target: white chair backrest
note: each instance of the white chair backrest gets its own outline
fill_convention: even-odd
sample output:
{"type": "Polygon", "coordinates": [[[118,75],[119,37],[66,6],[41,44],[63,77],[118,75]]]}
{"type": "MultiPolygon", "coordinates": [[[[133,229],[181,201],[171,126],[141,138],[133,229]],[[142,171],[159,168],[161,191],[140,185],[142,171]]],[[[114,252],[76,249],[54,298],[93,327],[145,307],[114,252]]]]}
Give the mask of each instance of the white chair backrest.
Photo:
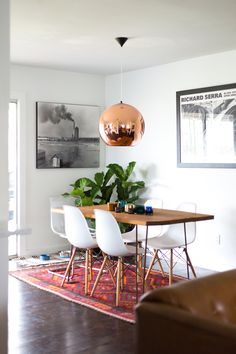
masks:
{"type": "Polygon", "coordinates": [[[96,236],[97,242],[101,250],[105,253],[111,256],[122,256],[127,254],[127,249],[122,238],[119,226],[116,220],[110,212],[97,209],[95,209],[96,223],[96,236]]]}
{"type": "Polygon", "coordinates": [[[53,208],[57,209],[58,208],[63,208],[63,205],[75,205],[75,198],[71,197],[64,197],[60,195],[59,197],[59,195],[57,196],[50,197],[50,215],[51,228],[53,232],[61,236],[65,237],[65,230],[64,215],[63,213],[59,213],[53,212],[51,210],[53,208]]]}
{"type": "Polygon", "coordinates": [[[65,223],[65,233],[69,242],[74,246],[78,248],[93,248],[95,243],[96,243],[95,239],[90,234],[87,222],[84,216],[80,210],[77,207],[73,206],[64,205],[63,207],[64,211],[65,223]]]}
{"type": "MultiPolygon", "coordinates": [[[[185,224],[182,223],[178,224],[170,225],[170,226],[167,232],[168,236],[172,237],[171,238],[176,240],[176,244],[183,244],[185,239],[184,230],[184,225],[185,224]]],[[[187,244],[189,244],[195,241],[196,235],[196,222],[187,222],[186,224],[185,222],[186,228],[186,234],[187,244]]],[[[183,202],[175,209],[179,210],[194,213],[196,213],[196,204],[192,202],[183,202]]]]}

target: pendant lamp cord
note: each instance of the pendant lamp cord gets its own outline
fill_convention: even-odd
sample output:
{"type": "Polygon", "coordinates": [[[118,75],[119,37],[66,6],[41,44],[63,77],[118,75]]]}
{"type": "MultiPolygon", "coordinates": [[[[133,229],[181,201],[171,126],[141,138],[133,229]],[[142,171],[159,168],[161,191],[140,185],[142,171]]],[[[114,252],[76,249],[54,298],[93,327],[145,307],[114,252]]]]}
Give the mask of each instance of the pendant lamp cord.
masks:
{"type": "Polygon", "coordinates": [[[121,47],[120,64],[121,62],[120,67],[120,101],[122,104],[123,94],[123,63],[122,48],[124,44],[125,44],[128,39],[128,37],[117,37],[116,39],[119,44],[121,47]]]}
{"type": "Polygon", "coordinates": [[[122,46],[121,48],[121,52],[120,67],[120,103],[122,103],[123,97],[123,68],[122,53],[122,46]]]}

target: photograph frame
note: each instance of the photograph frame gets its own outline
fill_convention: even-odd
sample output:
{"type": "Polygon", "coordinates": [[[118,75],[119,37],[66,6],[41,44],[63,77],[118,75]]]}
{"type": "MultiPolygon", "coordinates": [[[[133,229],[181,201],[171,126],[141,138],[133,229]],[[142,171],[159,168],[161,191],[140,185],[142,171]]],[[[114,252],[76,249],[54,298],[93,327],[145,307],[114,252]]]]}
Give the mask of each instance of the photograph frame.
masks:
{"type": "Polygon", "coordinates": [[[177,167],[184,168],[236,168],[236,83],[227,84],[200,88],[180,91],[176,91],[176,116],[177,138],[177,167]],[[223,123],[226,129],[222,129],[223,123]],[[220,135],[219,139],[216,138],[220,135]],[[190,140],[194,140],[194,143],[190,140]]]}
{"type": "Polygon", "coordinates": [[[36,101],[36,168],[41,169],[83,168],[96,168],[100,167],[100,163],[101,141],[99,131],[99,119],[101,112],[101,107],[96,105],[91,105],[72,103],[67,103],[43,101],[36,101]]]}

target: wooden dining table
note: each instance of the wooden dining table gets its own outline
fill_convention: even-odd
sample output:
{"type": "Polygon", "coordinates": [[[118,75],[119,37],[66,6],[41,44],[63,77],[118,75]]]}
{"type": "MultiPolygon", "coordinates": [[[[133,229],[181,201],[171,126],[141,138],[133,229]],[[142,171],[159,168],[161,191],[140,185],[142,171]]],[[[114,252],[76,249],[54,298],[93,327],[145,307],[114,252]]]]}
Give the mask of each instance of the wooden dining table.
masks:
{"type": "MultiPolygon", "coordinates": [[[[149,215],[143,214],[131,214],[124,212],[118,213],[114,211],[110,211],[117,221],[117,222],[131,224],[136,226],[136,256],[138,253],[138,225],[146,226],[146,232],[144,252],[143,270],[142,294],[145,290],[145,275],[146,269],[147,247],[148,233],[149,227],[156,225],[168,225],[182,223],[184,224],[185,243],[187,246],[187,241],[186,228],[185,224],[189,222],[193,222],[204,221],[214,219],[214,215],[195,213],[182,211],[178,210],[162,209],[153,208],[153,214],[149,215]]],[[[93,219],[95,218],[95,214],[94,210],[97,209],[109,211],[107,204],[100,205],[83,206],[79,208],[85,217],[93,219]]],[[[60,212],[64,213],[62,209],[52,209],[52,211],[56,212],[60,212]]],[[[136,290],[136,300],[138,298],[138,294],[136,290]]],[[[136,262],[136,275],[137,273],[137,260],[136,262]]],[[[137,290],[137,275],[136,277],[136,288],[137,290]]]]}
{"type": "MultiPolygon", "coordinates": [[[[146,232],[144,252],[143,273],[142,294],[145,290],[145,275],[146,269],[147,247],[148,233],[149,227],[156,225],[168,225],[180,223],[184,224],[185,243],[187,247],[186,223],[191,222],[204,221],[214,219],[214,215],[195,213],[188,212],[177,210],[162,209],[157,209],[153,208],[153,214],[149,215],[143,214],[131,214],[123,212],[119,213],[110,211],[118,222],[124,223],[131,224],[136,226],[136,256],[138,252],[138,225],[146,226],[146,232]]],[[[86,218],[95,218],[94,209],[108,210],[107,204],[103,205],[96,205],[79,207],[81,211],[86,218]]],[[[136,275],[137,273],[137,261],[136,263],[136,275]]],[[[137,275],[136,277],[136,283],[137,281],[137,275]]],[[[138,295],[135,296],[138,297],[138,295]]]]}

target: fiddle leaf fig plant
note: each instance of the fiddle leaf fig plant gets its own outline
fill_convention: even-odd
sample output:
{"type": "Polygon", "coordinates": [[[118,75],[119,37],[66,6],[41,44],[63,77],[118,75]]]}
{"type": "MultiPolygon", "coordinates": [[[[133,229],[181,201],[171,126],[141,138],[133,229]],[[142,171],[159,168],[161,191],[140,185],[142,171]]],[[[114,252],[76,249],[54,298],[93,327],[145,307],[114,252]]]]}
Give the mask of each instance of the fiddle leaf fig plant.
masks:
{"type": "MultiPolygon", "coordinates": [[[[117,201],[123,200],[127,203],[135,203],[139,197],[139,191],[145,187],[145,183],[142,181],[131,181],[130,178],[136,165],[136,161],[131,161],[125,169],[117,163],[110,164],[106,166],[107,170],[106,172],[97,172],[94,176],[94,180],[86,177],[80,178],[70,185],[73,189],[69,192],[63,194],[63,196],[72,196],[76,198],[76,205],[81,206],[104,204],[108,203],[113,198],[117,201]]],[[[120,223],[119,225],[122,232],[126,232],[130,229],[130,225],[120,223]]]]}
{"type": "Polygon", "coordinates": [[[135,203],[139,197],[139,191],[145,187],[144,181],[135,181],[129,180],[134,170],[136,163],[135,161],[131,161],[125,169],[117,163],[108,164],[106,172],[97,172],[94,176],[94,180],[86,177],[79,178],[75,182],[70,185],[73,188],[72,191],[62,194],[65,196],[72,196],[76,198],[76,204],[82,206],[90,205],[105,204],[109,202],[113,196],[116,201],[122,200],[128,203],[135,203]]]}

